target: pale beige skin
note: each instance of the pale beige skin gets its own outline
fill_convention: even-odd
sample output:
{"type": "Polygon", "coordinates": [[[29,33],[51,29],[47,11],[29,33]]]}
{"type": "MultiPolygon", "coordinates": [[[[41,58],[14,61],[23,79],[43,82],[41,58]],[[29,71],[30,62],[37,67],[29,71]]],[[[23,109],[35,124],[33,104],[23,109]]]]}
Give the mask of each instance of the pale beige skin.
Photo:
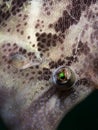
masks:
{"type": "MultiPolygon", "coordinates": [[[[38,45],[37,39],[35,35],[37,32],[41,33],[43,32],[55,34],[59,35],[59,32],[56,32],[55,29],[48,27],[50,23],[54,24],[62,14],[63,10],[67,10],[70,14],[70,10],[72,4],[71,0],[62,0],[60,1],[56,0],[52,0],[52,7],[50,6],[48,1],[45,2],[49,9],[51,13],[49,16],[44,10],[43,3],[44,5],[44,0],[33,0],[30,2],[25,2],[20,12],[15,15],[10,16],[7,20],[3,20],[7,26],[0,25],[0,115],[9,128],[13,130],[55,130],[63,116],[76,104],[82,100],[96,88],[98,83],[98,22],[98,2],[93,3],[85,8],[82,12],[79,20],[74,18],[77,24],[70,25],[68,29],[67,29],[62,33],[66,36],[63,40],[63,45],[58,42],[56,47],[51,47],[49,51],[49,56],[45,51],[42,58],[39,53],[37,43],[38,45]],[[76,76],[76,83],[73,87],[74,90],[70,91],[66,91],[60,92],[56,89],[51,80],[51,76],[48,80],[41,79],[43,80],[38,79],[38,71],[44,68],[49,68],[52,73],[56,68],[50,69],[49,62],[53,60],[55,62],[63,56],[65,61],[64,66],[66,63],[66,57],[72,55],[73,46],[75,46],[77,52],[79,41],[83,42],[85,44],[90,48],[90,52],[86,54],[82,53],[78,56],[78,61],[74,63],[73,61],[70,67],[74,72],[76,76]],[[26,52],[34,52],[36,57],[32,64],[30,59],[26,54],[25,56],[27,59],[27,64],[25,61],[26,68],[22,65],[17,65],[19,61],[16,59],[17,64],[13,65],[13,63],[7,63],[10,57],[10,53],[13,53],[13,46],[15,42],[18,46],[18,47],[22,47],[28,51],[26,52]],[[77,81],[79,80],[83,78],[89,79],[89,85],[80,83],[78,86],[77,81]],[[41,20],[38,22],[45,21],[37,28],[35,27],[38,19],[41,20]],[[26,20],[23,21],[24,14],[27,15],[26,20]],[[34,67],[37,61],[39,68],[34,67]],[[35,74],[32,71],[31,66],[34,66],[33,71],[35,74]],[[10,42],[10,47],[6,44],[10,42]],[[6,60],[3,59],[5,54],[6,60]],[[31,46],[35,43],[35,47],[31,46]],[[22,30],[24,32],[21,36],[22,30]],[[7,50],[12,49],[11,52],[7,50]],[[19,16],[20,13],[23,16],[19,16]],[[20,26],[17,29],[16,26],[20,26]],[[21,66],[23,68],[21,71],[21,66]],[[39,30],[42,29],[42,32],[39,30]],[[25,75],[28,73],[28,76],[25,75]],[[19,29],[19,31],[16,30],[19,29]],[[27,37],[30,36],[30,38],[27,37]]],[[[10,10],[12,5],[11,0],[8,2],[6,2],[6,8],[10,10]]],[[[3,5],[2,0],[0,0],[0,4],[3,5]]],[[[16,49],[17,53],[19,48],[18,48],[16,49]]]]}

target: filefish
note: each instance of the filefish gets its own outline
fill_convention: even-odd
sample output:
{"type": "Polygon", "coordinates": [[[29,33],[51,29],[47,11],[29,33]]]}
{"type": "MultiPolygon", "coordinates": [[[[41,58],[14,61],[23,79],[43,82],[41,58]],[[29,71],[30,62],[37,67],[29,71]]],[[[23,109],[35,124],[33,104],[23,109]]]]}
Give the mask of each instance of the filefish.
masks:
{"type": "Polygon", "coordinates": [[[0,0],[0,116],[4,121],[10,130],[56,130],[58,125],[63,117],[77,104],[87,97],[87,96],[97,88],[98,88],[98,0],[0,0]]]}

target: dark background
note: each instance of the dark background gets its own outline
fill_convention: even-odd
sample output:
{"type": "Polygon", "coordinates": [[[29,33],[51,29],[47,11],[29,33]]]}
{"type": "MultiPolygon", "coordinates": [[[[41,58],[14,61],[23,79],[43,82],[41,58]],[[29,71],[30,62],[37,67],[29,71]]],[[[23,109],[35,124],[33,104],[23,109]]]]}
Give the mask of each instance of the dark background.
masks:
{"type": "Polygon", "coordinates": [[[71,111],[66,115],[66,118],[65,116],[58,128],[58,130],[98,130],[98,90],[95,91],[90,95],[82,102],[78,105],[71,111]]]}
{"type": "MultiPolygon", "coordinates": [[[[57,130],[98,130],[98,90],[95,91],[90,95],[82,102],[73,109],[66,115],[60,124],[57,130]]],[[[1,118],[0,120],[0,130],[8,130],[6,126],[5,126],[3,121],[2,120],[1,118]]]]}

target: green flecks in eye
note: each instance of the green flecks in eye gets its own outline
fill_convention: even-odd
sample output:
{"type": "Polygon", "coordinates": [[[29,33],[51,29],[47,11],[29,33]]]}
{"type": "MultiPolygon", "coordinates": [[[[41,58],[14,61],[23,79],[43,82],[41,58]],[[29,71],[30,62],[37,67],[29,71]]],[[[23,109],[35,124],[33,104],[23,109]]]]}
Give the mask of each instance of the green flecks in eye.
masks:
{"type": "Polygon", "coordinates": [[[59,74],[59,78],[62,79],[66,78],[65,77],[65,76],[64,72],[60,72],[59,74]]]}

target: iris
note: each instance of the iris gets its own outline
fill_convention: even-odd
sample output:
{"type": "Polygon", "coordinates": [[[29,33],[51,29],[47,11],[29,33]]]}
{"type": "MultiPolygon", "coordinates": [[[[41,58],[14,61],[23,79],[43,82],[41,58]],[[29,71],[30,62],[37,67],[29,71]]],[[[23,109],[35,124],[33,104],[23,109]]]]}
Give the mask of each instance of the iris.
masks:
{"type": "Polygon", "coordinates": [[[74,83],[76,78],[75,79],[75,75],[71,68],[65,66],[61,66],[57,68],[56,68],[53,73],[52,77],[52,81],[54,85],[55,85],[59,88],[64,90],[72,88],[72,87],[74,83]]]}

